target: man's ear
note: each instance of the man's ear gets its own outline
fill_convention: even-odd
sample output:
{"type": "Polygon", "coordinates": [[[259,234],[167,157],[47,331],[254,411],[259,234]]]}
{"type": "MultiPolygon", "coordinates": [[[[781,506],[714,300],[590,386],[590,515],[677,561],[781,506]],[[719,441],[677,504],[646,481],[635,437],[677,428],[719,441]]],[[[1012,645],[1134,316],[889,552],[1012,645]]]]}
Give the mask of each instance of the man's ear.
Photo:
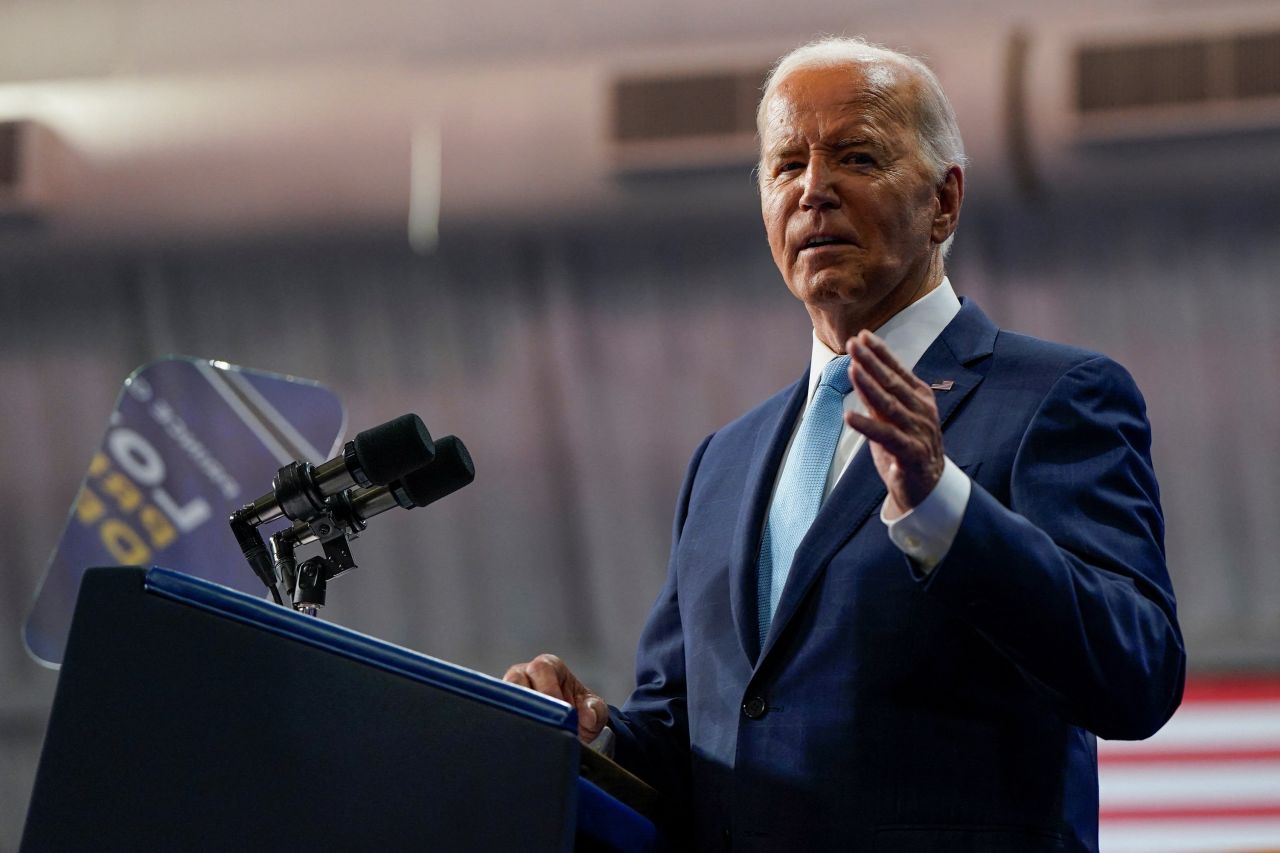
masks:
{"type": "Polygon", "coordinates": [[[964,193],[964,173],[959,165],[951,165],[936,189],[936,212],[932,223],[931,238],[935,244],[941,244],[955,232],[957,226],[964,193]]]}

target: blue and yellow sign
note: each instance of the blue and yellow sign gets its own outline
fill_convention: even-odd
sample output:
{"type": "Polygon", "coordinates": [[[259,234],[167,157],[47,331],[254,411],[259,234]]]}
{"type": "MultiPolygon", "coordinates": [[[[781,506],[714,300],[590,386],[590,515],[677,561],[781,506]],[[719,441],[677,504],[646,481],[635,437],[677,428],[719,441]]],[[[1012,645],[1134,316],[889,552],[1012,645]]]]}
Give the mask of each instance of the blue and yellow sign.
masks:
{"type": "Polygon", "coordinates": [[[237,367],[222,362],[171,357],[139,368],[126,380],[99,450],[94,454],[24,631],[27,647],[40,661],[55,665],[61,661],[81,576],[86,568],[105,565],[160,565],[258,595],[263,587],[246,564],[226,523],[230,513],[268,490],[276,469],[297,459],[318,463],[337,454],[346,420],[341,403],[331,391],[311,381],[237,367]]]}

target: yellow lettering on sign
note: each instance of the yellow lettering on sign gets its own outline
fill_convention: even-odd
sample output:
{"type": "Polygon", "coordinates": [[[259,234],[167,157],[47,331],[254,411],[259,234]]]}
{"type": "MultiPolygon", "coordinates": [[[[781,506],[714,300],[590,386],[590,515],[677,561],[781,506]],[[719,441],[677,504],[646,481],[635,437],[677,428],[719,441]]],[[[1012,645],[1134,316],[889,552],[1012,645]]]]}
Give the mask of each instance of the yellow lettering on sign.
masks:
{"type": "Polygon", "coordinates": [[[106,509],[104,503],[85,485],[81,490],[75,505],[75,513],[78,520],[85,525],[90,525],[94,523],[104,515],[106,509]]]}
{"type": "Polygon", "coordinates": [[[151,553],[141,537],[128,524],[116,519],[109,519],[100,526],[100,535],[103,543],[114,559],[121,565],[144,565],[150,562],[151,553]]]}
{"type": "Polygon", "coordinates": [[[96,452],[92,460],[89,470],[89,476],[98,477],[108,470],[110,464],[107,456],[101,452],[96,452]]]}
{"type": "Polygon", "coordinates": [[[151,505],[145,505],[140,514],[140,521],[150,540],[152,546],[157,549],[163,549],[172,543],[177,535],[176,529],[164,514],[157,508],[151,505]]]}
{"type": "Polygon", "coordinates": [[[142,502],[142,494],[129,478],[118,472],[113,472],[102,480],[102,488],[108,495],[112,497],[123,512],[129,513],[135,511],[142,502]]]}

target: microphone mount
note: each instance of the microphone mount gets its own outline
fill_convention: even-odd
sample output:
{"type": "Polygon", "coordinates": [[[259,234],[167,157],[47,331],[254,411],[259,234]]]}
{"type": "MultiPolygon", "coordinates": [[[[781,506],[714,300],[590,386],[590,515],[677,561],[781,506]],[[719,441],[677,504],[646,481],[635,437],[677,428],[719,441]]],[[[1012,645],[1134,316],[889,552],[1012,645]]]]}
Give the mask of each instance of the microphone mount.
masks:
{"type": "Polygon", "coordinates": [[[349,543],[366,529],[369,517],[396,507],[410,509],[433,502],[474,480],[474,466],[464,444],[452,435],[433,442],[417,415],[406,415],[360,434],[345,446],[341,455],[318,466],[297,460],[281,468],[274,479],[272,491],[238,510],[228,522],[251,569],[278,603],[314,616],[326,601],[327,581],[356,566],[349,543]],[[318,541],[324,553],[297,563],[296,547],[318,541]],[[271,534],[268,546],[258,528],[283,517],[294,523],[271,534]]]}

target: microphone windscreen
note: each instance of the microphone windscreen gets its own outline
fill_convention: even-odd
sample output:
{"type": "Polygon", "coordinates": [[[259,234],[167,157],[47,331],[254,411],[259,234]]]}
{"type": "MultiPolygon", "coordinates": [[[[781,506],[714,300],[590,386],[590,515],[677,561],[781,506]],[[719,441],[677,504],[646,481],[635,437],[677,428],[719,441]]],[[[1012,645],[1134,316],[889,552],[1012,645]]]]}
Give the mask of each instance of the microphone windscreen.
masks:
{"type": "Polygon", "coordinates": [[[354,440],[356,459],[370,482],[376,485],[387,485],[411,472],[421,469],[431,463],[435,454],[435,445],[422,419],[417,414],[407,414],[357,434],[354,440]]]}
{"type": "Polygon", "coordinates": [[[472,459],[464,444],[456,436],[449,435],[435,442],[435,458],[429,465],[404,477],[400,484],[402,491],[412,502],[412,507],[423,507],[471,483],[475,475],[472,459]]]}

